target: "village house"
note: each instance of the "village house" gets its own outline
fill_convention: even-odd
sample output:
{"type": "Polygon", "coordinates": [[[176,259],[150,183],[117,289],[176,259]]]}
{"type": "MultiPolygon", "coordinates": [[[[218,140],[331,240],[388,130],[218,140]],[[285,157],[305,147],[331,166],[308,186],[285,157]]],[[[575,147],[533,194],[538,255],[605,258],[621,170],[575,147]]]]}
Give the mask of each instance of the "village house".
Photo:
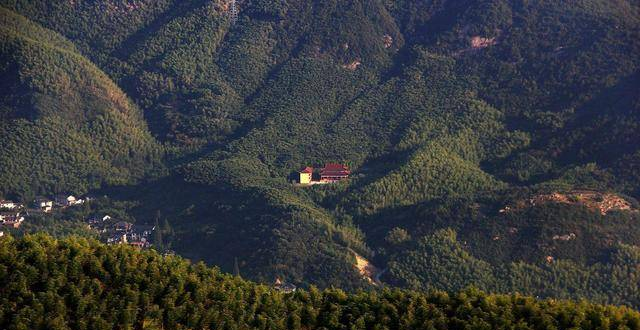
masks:
{"type": "Polygon", "coordinates": [[[43,212],[48,213],[52,211],[53,209],[53,201],[43,197],[39,197],[34,200],[34,207],[43,212]]]}
{"type": "Polygon", "coordinates": [[[155,226],[149,225],[137,225],[126,221],[122,221],[115,219],[108,215],[101,216],[94,216],[86,220],[87,225],[92,229],[102,234],[105,242],[108,244],[126,244],[141,248],[149,248],[151,245],[151,238],[155,229],[155,226]]]}
{"type": "Polygon", "coordinates": [[[336,163],[327,163],[320,173],[320,182],[335,182],[343,180],[348,178],[350,174],[349,166],[345,165],[336,163]]]}
{"type": "Polygon", "coordinates": [[[135,241],[133,242],[132,242],[127,243],[131,246],[136,247],[141,249],[146,248],[147,248],[151,245],[147,242],[139,241],[135,241]]]}
{"type": "Polygon", "coordinates": [[[127,240],[130,245],[134,245],[138,247],[145,248],[149,247],[151,245],[150,242],[151,236],[154,230],[155,230],[155,226],[143,225],[132,225],[131,230],[127,234],[127,240]]]}
{"type": "Polygon", "coordinates": [[[146,248],[150,246],[150,242],[147,238],[143,237],[138,233],[134,232],[125,233],[121,232],[117,232],[110,235],[107,239],[107,244],[126,244],[142,248],[146,248]]]}
{"type": "Polygon", "coordinates": [[[102,217],[96,216],[90,218],[86,221],[89,228],[95,230],[99,232],[106,233],[108,228],[108,223],[107,225],[106,221],[111,219],[110,215],[106,215],[102,217]]]}
{"type": "Polygon", "coordinates": [[[21,204],[8,200],[0,200],[0,209],[3,209],[12,210],[17,208],[21,208],[22,206],[21,204]]]}
{"type": "Polygon", "coordinates": [[[83,204],[84,200],[83,199],[79,199],[72,195],[68,195],[60,194],[55,197],[56,204],[57,204],[63,207],[78,205],[83,204]]]}
{"type": "Polygon", "coordinates": [[[114,233],[114,234],[108,237],[106,242],[108,243],[106,244],[118,244],[127,243],[127,238],[126,234],[122,233],[114,233]]]}
{"type": "Polygon", "coordinates": [[[140,237],[144,238],[149,239],[153,233],[154,229],[155,231],[155,226],[151,225],[137,225],[137,223],[134,227],[134,231],[140,235],[140,237]]]}
{"type": "Polygon", "coordinates": [[[280,278],[276,278],[276,279],[273,286],[275,290],[280,291],[286,293],[291,293],[296,291],[297,287],[293,284],[282,281],[280,278]]]}
{"type": "Polygon", "coordinates": [[[134,224],[124,221],[120,221],[116,223],[115,223],[113,227],[116,232],[127,232],[131,230],[133,225],[134,224]]]}
{"type": "Polygon", "coordinates": [[[17,228],[21,225],[24,220],[24,216],[22,216],[20,212],[16,211],[12,211],[8,212],[0,212],[0,224],[1,224],[8,227],[17,228]]]}
{"type": "Polygon", "coordinates": [[[147,237],[145,237],[143,233],[137,230],[131,230],[133,231],[127,233],[127,240],[133,242],[145,242],[147,241],[147,237]]]}
{"type": "Polygon", "coordinates": [[[106,221],[112,219],[111,216],[107,215],[106,215],[102,217],[96,216],[94,216],[88,219],[87,222],[90,225],[97,225],[101,224],[106,221]]]}

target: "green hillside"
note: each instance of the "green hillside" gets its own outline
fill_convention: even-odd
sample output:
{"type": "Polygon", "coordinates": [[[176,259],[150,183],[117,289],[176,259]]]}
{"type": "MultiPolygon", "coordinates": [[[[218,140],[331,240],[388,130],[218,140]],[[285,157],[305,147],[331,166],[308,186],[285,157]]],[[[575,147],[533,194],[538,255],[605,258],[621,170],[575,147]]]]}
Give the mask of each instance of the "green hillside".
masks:
{"type": "Polygon", "coordinates": [[[488,295],[472,288],[458,293],[433,292],[427,293],[387,289],[375,292],[346,293],[338,289],[319,290],[315,288],[286,293],[221,273],[218,269],[190,263],[178,257],[164,257],[153,251],[142,252],[126,246],[112,247],[81,239],[54,240],[43,235],[15,239],[7,236],[0,239],[0,279],[3,289],[0,293],[0,326],[4,329],[101,329],[124,328],[155,329],[206,329],[210,328],[241,329],[432,329],[436,328],[547,329],[640,329],[640,313],[626,308],[556,300],[541,300],[519,295],[488,295]]]}
{"type": "Polygon", "coordinates": [[[128,184],[142,177],[155,166],[160,166],[161,148],[150,135],[139,110],[115,84],[94,65],[79,54],[73,44],[58,34],[39,27],[12,12],[2,9],[0,13],[1,25],[1,49],[3,85],[2,94],[2,128],[0,132],[4,146],[0,151],[0,162],[2,170],[0,177],[0,192],[19,194],[23,197],[60,192],[84,193],[103,184],[128,184]]]}
{"type": "Polygon", "coordinates": [[[106,193],[114,200],[132,202],[129,217],[150,225],[159,217],[174,228],[163,243],[179,254],[232,271],[235,263],[244,277],[268,283],[278,276],[302,286],[372,288],[356,268],[355,252],[377,266],[382,283],[421,289],[461,290],[472,284],[490,292],[520,292],[543,297],[588,298],[598,302],[637,306],[640,177],[639,100],[640,8],[636,0],[540,1],[500,0],[465,1],[355,1],[239,0],[240,15],[235,25],[229,21],[227,1],[142,1],[112,0],[63,2],[0,0],[3,9],[2,68],[2,133],[0,193],[25,197],[36,193],[64,191],[106,193]],[[353,172],[348,182],[300,188],[292,182],[302,166],[322,167],[327,161],[348,164],[353,172]],[[602,211],[599,207],[613,201],[625,206],[602,211]],[[166,157],[162,163],[156,141],[162,141],[166,157]]]}

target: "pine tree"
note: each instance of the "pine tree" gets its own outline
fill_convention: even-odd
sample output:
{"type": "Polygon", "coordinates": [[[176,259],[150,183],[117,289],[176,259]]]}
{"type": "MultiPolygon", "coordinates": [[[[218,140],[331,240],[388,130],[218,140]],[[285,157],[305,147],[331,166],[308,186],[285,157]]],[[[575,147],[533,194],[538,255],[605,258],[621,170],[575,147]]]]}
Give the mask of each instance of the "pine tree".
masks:
{"type": "Polygon", "coordinates": [[[239,265],[238,262],[237,257],[234,257],[234,275],[238,277],[242,277],[240,275],[239,265]]]}
{"type": "Polygon", "coordinates": [[[164,249],[163,239],[162,234],[162,230],[159,225],[160,216],[161,216],[160,212],[159,210],[156,214],[154,225],[154,243],[156,250],[161,251],[165,250],[164,249]]]}

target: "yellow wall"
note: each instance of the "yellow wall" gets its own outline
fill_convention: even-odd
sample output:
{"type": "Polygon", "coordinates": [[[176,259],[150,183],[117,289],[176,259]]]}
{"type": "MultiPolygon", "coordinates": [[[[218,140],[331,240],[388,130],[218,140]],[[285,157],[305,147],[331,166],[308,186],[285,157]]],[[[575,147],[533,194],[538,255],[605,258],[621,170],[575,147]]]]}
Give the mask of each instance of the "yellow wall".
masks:
{"type": "Polygon", "coordinates": [[[309,184],[311,181],[312,175],[309,173],[300,173],[300,177],[299,180],[301,184],[309,184]]]}

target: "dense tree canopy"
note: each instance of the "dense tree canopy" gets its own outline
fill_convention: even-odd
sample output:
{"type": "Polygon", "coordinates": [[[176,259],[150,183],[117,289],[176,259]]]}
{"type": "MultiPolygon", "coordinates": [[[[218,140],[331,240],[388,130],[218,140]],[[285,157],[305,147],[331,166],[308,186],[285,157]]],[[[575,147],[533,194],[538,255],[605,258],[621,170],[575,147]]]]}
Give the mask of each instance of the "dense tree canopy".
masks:
{"type": "Polygon", "coordinates": [[[541,300],[519,295],[488,295],[475,289],[452,293],[437,291],[426,293],[386,289],[372,292],[346,293],[338,289],[319,290],[315,288],[286,293],[224,274],[214,268],[208,268],[201,263],[192,264],[178,257],[164,257],[153,251],[141,251],[125,246],[108,246],[78,238],[56,241],[44,234],[16,239],[8,237],[0,238],[0,326],[4,329],[103,329],[124,328],[147,329],[447,329],[469,328],[517,329],[636,329],[640,328],[640,313],[627,308],[549,299],[541,300]]]}

